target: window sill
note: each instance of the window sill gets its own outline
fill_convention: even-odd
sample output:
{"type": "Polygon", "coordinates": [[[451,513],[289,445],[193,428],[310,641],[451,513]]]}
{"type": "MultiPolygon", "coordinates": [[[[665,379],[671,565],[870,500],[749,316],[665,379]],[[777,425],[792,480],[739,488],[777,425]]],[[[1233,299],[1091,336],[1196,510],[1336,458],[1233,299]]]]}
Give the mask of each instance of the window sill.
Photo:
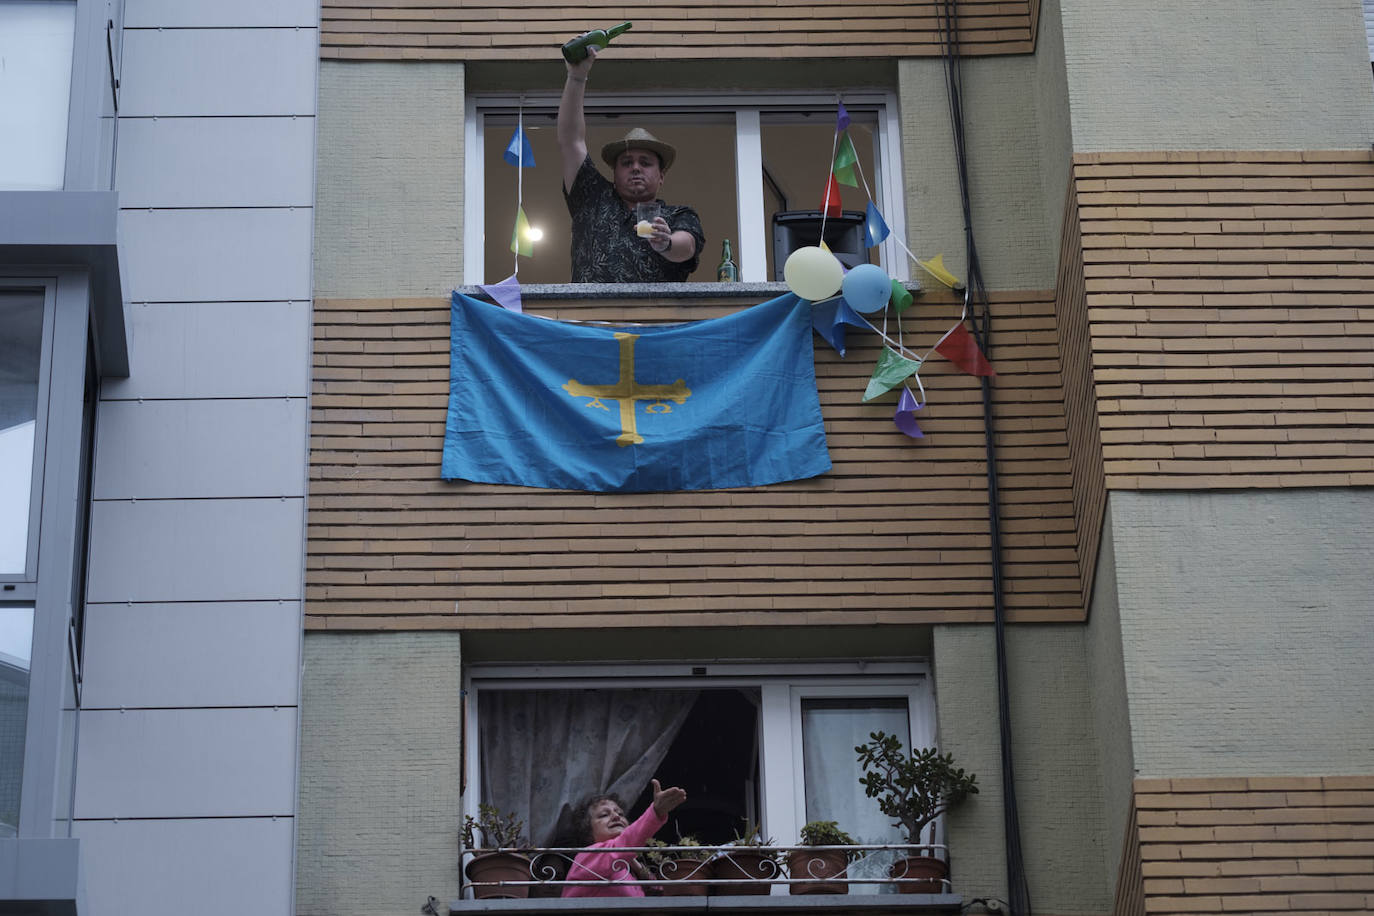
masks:
{"type": "Polygon", "coordinates": [[[450,914],[493,913],[515,916],[560,913],[614,913],[618,914],[699,913],[727,914],[732,913],[798,912],[819,916],[847,916],[852,913],[870,916],[919,913],[956,914],[962,910],[963,898],[956,894],[913,894],[887,895],[868,894],[864,895],[792,895],[626,898],[514,899],[461,900],[450,903],[450,914]]]}

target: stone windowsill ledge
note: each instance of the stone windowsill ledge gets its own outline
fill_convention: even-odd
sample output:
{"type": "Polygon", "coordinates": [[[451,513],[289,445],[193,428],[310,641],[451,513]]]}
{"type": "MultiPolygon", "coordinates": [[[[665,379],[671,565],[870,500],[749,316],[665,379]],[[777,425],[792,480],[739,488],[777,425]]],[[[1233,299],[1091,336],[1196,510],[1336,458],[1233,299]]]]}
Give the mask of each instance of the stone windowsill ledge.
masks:
{"type": "MultiPolygon", "coordinates": [[[[523,301],[548,300],[579,300],[592,299],[602,301],[610,299],[643,300],[685,299],[700,300],[723,299],[747,299],[763,301],[788,293],[787,284],[779,282],[765,283],[636,283],[614,284],[522,284],[520,290],[523,301]]],[[[457,287],[457,292],[477,298],[486,298],[486,294],[477,286],[457,287]]],[[[902,284],[915,295],[921,292],[921,284],[915,281],[909,281],[902,284]]]]}
{"type": "Polygon", "coordinates": [[[474,913],[502,914],[506,916],[549,916],[560,913],[633,915],[638,914],[721,914],[800,913],[809,916],[903,916],[907,914],[958,914],[962,911],[963,897],[957,894],[775,895],[753,896],[531,899],[460,900],[450,903],[450,916],[474,913]]]}

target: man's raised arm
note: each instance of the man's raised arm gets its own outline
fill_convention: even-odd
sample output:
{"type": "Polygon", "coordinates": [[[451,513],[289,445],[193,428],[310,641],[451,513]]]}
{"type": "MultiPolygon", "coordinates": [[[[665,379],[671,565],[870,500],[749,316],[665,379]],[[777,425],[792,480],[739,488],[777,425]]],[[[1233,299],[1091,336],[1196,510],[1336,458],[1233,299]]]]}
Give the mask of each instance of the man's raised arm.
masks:
{"type": "Polygon", "coordinates": [[[564,190],[571,191],[573,183],[587,154],[584,102],[586,83],[597,52],[596,47],[589,47],[587,58],[575,65],[566,63],[567,75],[559,107],[557,122],[557,136],[562,165],[564,190]]]}

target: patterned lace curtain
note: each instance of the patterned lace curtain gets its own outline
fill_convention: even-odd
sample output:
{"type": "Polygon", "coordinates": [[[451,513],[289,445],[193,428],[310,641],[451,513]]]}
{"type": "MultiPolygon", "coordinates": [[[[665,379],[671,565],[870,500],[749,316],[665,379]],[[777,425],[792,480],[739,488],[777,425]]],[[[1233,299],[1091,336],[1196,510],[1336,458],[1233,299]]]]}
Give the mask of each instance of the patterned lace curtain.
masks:
{"type": "Polygon", "coordinates": [[[523,818],[530,841],[537,846],[550,846],[567,831],[575,801],[593,792],[613,792],[632,804],[662,762],[698,695],[697,691],[636,689],[481,691],[479,705],[482,800],[523,818]]]}

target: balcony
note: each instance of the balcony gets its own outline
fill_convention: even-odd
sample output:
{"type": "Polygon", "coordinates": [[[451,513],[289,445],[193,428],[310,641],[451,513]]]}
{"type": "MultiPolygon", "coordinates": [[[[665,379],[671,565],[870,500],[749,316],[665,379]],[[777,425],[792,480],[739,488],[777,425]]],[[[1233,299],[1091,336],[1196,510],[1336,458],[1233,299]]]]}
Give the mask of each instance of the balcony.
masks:
{"type": "Polygon", "coordinates": [[[582,847],[523,849],[524,861],[516,860],[510,871],[495,875],[471,874],[469,864],[481,856],[470,851],[463,854],[463,899],[450,904],[450,913],[538,914],[555,912],[702,913],[800,912],[811,914],[959,913],[962,903],[947,877],[938,877],[939,870],[947,872],[948,852],[944,846],[863,845],[816,847],[775,846],[745,847],[729,845],[714,847],[688,846],[623,847],[652,862],[649,876],[631,877],[626,862],[618,861],[604,873],[589,875],[581,868],[570,877],[570,866],[582,847]],[[565,888],[614,884],[644,887],[646,897],[561,897],[565,888]],[[848,860],[848,869],[837,875],[826,866],[826,853],[848,860]],[[922,866],[934,863],[937,875],[932,878],[922,866]]]}

